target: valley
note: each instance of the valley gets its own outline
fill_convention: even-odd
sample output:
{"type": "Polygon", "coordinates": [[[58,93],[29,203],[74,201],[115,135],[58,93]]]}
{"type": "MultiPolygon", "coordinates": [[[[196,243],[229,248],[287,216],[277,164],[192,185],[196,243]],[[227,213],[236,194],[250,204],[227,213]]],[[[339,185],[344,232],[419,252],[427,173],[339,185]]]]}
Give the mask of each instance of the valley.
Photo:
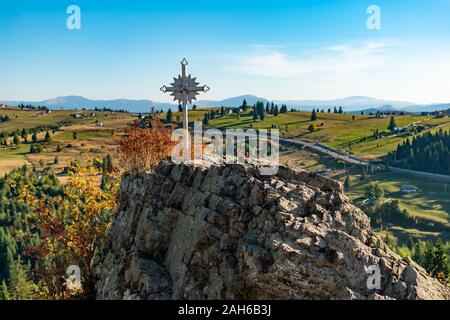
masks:
{"type": "MultiPolygon", "coordinates": [[[[446,182],[430,180],[412,175],[385,171],[382,167],[384,155],[395,150],[398,144],[426,132],[435,132],[441,128],[445,130],[450,129],[450,122],[448,118],[435,118],[428,116],[406,115],[395,117],[398,126],[410,128],[420,125],[424,129],[419,133],[408,133],[392,134],[387,128],[389,124],[389,117],[379,119],[372,115],[354,115],[317,112],[318,119],[311,122],[311,112],[293,112],[281,113],[276,116],[268,115],[262,120],[254,121],[250,112],[243,112],[238,118],[234,113],[209,120],[208,126],[224,130],[228,128],[257,129],[270,129],[275,127],[280,130],[281,137],[287,141],[302,141],[306,143],[317,143],[351,156],[357,157],[364,161],[377,161],[381,164],[375,170],[365,172],[366,178],[360,179],[365,167],[338,159],[299,144],[282,143],[281,161],[291,167],[317,172],[342,182],[348,177],[351,185],[347,193],[354,203],[361,205],[365,200],[365,186],[372,181],[378,183],[385,192],[384,201],[399,200],[400,208],[407,210],[411,216],[420,221],[419,225],[403,224],[389,224],[379,228],[379,232],[396,243],[401,244],[406,243],[410,236],[419,239],[437,239],[450,240],[450,187],[446,182]],[[413,185],[418,188],[418,192],[405,194],[401,192],[402,185],[413,185]],[[317,129],[312,133],[307,128],[313,123],[317,129]],[[380,137],[374,138],[374,132],[378,132],[380,137]]],[[[8,132],[7,147],[0,147],[0,174],[4,174],[24,164],[42,170],[49,167],[64,181],[67,176],[63,169],[75,160],[83,164],[94,159],[111,155],[115,162],[120,137],[129,124],[137,119],[137,115],[124,112],[105,112],[89,110],[53,110],[49,112],[37,110],[23,110],[13,107],[0,109],[0,114],[10,117],[9,121],[0,123],[0,132],[8,132]],[[38,127],[42,129],[37,134],[37,142],[33,144],[30,132],[17,146],[13,141],[12,132],[24,129],[28,131],[38,127]],[[40,144],[44,147],[40,153],[30,153],[30,146],[40,144]],[[45,141],[45,133],[50,131],[51,141],[45,141]]],[[[205,113],[213,111],[219,112],[220,108],[189,110],[189,120],[194,121],[202,121],[205,113]]],[[[172,120],[180,126],[181,112],[173,110],[172,120]]],[[[165,122],[168,113],[160,113],[159,118],[165,122]]]]}

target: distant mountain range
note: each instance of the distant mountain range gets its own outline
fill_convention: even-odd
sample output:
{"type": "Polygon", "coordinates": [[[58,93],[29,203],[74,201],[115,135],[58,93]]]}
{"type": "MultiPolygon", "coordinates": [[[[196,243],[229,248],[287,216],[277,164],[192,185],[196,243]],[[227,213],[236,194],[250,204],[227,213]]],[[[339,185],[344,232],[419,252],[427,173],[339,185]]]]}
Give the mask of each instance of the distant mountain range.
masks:
{"type": "Polygon", "coordinates": [[[151,106],[155,106],[157,108],[166,110],[175,106],[169,103],[161,103],[148,100],[115,99],[113,100],[96,100],[90,99],[80,96],[64,96],[62,97],[58,97],[41,101],[24,101],[20,100],[10,101],[0,101],[0,104],[3,104],[11,106],[16,106],[22,103],[26,105],[45,106],[51,109],[80,109],[107,108],[119,110],[125,110],[133,112],[148,112],[151,106]]]}
{"type": "MultiPolygon", "coordinates": [[[[410,102],[393,100],[385,100],[362,96],[355,96],[332,100],[270,100],[265,98],[252,95],[243,95],[220,100],[199,100],[194,103],[199,107],[218,107],[225,106],[229,107],[242,105],[244,98],[248,105],[254,105],[257,101],[272,102],[278,105],[285,104],[289,108],[295,108],[301,110],[309,111],[315,108],[325,108],[342,107],[345,112],[356,112],[363,111],[367,112],[386,111],[395,111],[418,112],[444,110],[450,108],[450,103],[444,104],[431,104],[423,105],[410,102]]],[[[117,99],[111,100],[94,100],[79,96],[66,96],[40,101],[0,101],[1,104],[16,106],[22,103],[37,106],[46,106],[51,109],[76,109],[88,108],[86,109],[98,108],[123,109],[132,112],[148,112],[152,106],[157,109],[166,111],[170,108],[174,109],[178,105],[171,103],[164,103],[148,100],[117,99]]]]}

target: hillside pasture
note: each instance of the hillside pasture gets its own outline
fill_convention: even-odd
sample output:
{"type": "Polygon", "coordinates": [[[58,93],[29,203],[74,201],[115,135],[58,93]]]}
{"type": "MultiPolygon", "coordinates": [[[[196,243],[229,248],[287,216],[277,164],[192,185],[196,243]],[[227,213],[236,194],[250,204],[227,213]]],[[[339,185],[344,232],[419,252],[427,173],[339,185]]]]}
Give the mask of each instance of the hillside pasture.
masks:
{"type": "Polygon", "coordinates": [[[25,164],[34,166],[40,170],[44,167],[51,166],[55,172],[60,173],[69,162],[75,159],[85,162],[96,157],[103,157],[108,154],[115,154],[122,130],[137,117],[127,113],[99,112],[86,110],[74,111],[67,110],[61,111],[57,110],[50,113],[36,110],[21,110],[17,108],[0,108],[0,115],[8,115],[12,120],[0,124],[0,131],[11,133],[16,130],[28,129],[38,127],[58,125],[58,123],[64,122],[71,125],[62,126],[58,129],[49,131],[51,138],[50,142],[45,141],[45,131],[37,133],[37,143],[32,143],[32,136],[28,134],[26,143],[21,137],[20,145],[14,145],[12,136],[7,139],[8,144],[6,148],[0,146],[0,175],[25,164]],[[29,148],[33,145],[43,145],[43,151],[38,153],[31,153],[29,148]],[[81,118],[74,118],[72,114],[86,115],[81,118]],[[102,123],[102,126],[95,126],[95,122],[102,123]],[[58,146],[62,146],[62,150],[57,151],[58,146]],[[56,156],[59,163],[54,164],[56,156]],[[76,140],[72,135],[76,131],[76,140]],[[95,116],[88,116],[91,112],[95,116]]]}
{"type": "MultiPolygon", "coordinates": [[[[367,159],[377,159],[396,149],[397,145],[408,138],[412,139],[408,132],[395,134],[391,133],[388,129],[390,117],[380,118],[369,115],[357,115],[326,113],[317,113],[318,119],[311,122],[311,112],[291,112],[279,114],[278,116],[266,115],[264,120],[253,120],[253,114],[249,113],[241,114],[239,120],[236,114],[216,118],[209,121],[209,126],[224,130],[228,128],[257,129],[270,129],[274,127],[278,128],[282,137],[291,138],[298,138],[321,143],[333,148],[351,153],[367,159]],[[309,128],[312,123],[315,127],[315,132],[310,132],[309,128]],[[378,131],[380,138],[375,138],[374,133],[378,131]]],[[[450,119],[444,118],[442,119],[416,115],[403,115],[395,117],[397,126],[403,128],[412,128],[418,125],[425,126],[424,132],[441,129],[450,129],[450,119]]]]}

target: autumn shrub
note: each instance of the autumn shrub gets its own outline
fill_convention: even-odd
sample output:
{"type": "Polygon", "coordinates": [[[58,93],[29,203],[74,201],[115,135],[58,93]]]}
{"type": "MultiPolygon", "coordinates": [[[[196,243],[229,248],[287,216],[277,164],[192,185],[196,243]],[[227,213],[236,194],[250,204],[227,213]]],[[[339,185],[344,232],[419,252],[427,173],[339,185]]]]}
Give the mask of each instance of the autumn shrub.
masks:
{"type": "Polygon", "coordinates": [[[30,193],[25,189],[21,190],[22,199],[32,208],[33,218],[29,227],[33,229],[39,230],[41,240],[38,245],[28,245],[25,255],[33,258],[37,261],[33,272],[40,285],[42,297],[46,299],[70,299],[73,294],[66,286],[66,270],[69,265],[76,265],[80,267],[82,279],[82,287],[81,294],[86,297],[93,297],[93,274],[91,268],[91,263],[95,249],[106,237],[107,231],[110,225],[115,207],[115,198],[118,188],[118,181],[115,172],[107,173],[107,183],[100,187],[99,176],[103,173],[92,165],[87,167],[83,167],[70,175],[64,188],[64,194],[57,196],[44,196],[38,197],[30,193]]]}
{"type": "Polygon", "coordinates": [[[135,124],[126,129],[125,135],[122,136],[119,146],[119,160],[122,167],[125,171],[134,172],[141,172],[151,170],[163,159],[168,157],[171,153],[174,143],[171,139],[172,130],[163,126],[160,121],[153,117],[150,128],[142,128],[135,124]]]}

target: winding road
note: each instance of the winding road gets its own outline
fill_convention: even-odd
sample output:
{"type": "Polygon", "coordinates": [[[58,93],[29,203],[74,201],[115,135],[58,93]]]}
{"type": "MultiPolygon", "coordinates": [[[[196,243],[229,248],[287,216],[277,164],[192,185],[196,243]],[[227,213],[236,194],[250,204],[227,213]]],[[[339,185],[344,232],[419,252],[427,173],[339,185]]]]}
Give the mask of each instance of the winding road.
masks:
{"type": "MultiPolygon", "coordinates": [[[[379,166],[374,164],[369,161],[365,160],[329,147],[322,144],[301,139],[297,139],[279,138],[280,142],[296,145],[301,145],[306,148],[313,152],[326,155],[336,159],[344,161],[348,163],[364,166],[379,166]]],[[[430,179],[440,181],[450,182],[450,176],[448,175],[436,174],[427,172],[419,171],[412,170],[389,166],[389,170],[393,172],[399,173],[410,174],[412,175],[430,179]]]]}

